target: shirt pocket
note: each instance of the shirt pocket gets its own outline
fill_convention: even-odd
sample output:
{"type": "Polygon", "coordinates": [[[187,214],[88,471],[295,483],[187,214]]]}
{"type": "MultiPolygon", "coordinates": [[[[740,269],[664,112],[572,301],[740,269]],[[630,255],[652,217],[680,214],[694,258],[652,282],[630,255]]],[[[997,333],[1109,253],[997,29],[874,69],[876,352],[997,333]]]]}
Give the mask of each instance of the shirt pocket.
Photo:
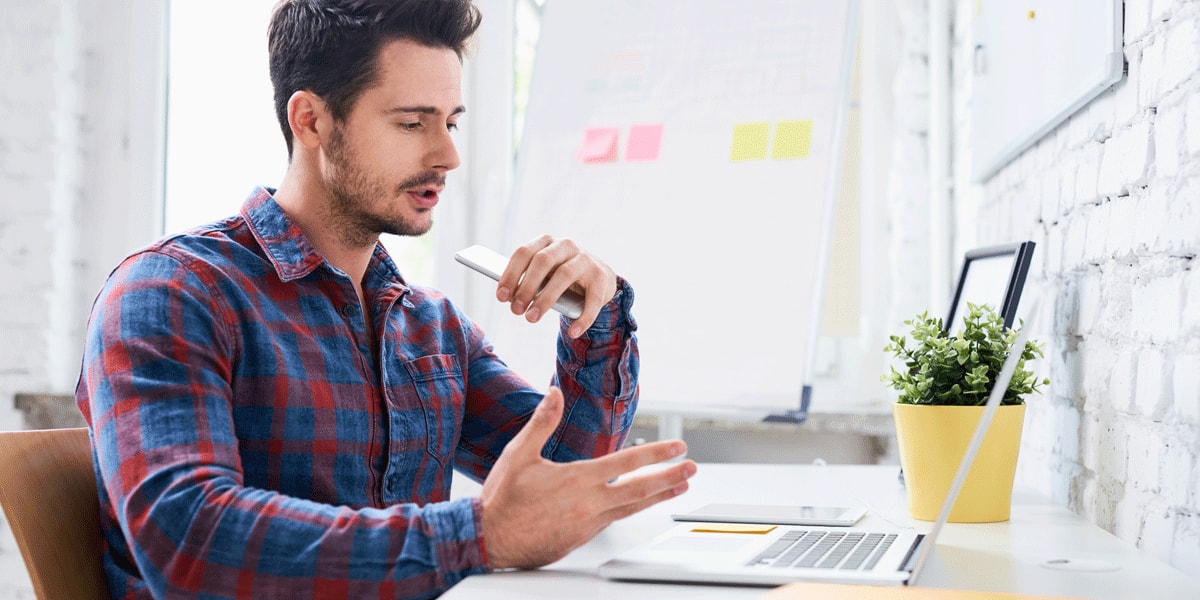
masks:
{"type": "Polygon", "coordinates": [[[443,466],[452,460],[459,438],[465,403],[465,384],[462,374],[462,369],[455,355],[428,355],[404,362],[404,366],[416,391],[426,423],[427,433],[427,451],[443,466]]]}

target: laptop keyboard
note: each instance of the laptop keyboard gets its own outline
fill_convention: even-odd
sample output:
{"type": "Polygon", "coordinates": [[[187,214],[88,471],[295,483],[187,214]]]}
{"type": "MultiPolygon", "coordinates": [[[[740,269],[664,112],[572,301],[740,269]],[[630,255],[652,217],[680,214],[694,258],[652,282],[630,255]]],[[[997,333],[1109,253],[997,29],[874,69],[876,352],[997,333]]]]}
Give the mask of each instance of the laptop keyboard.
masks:
{"type": "Polygon", "coordinates": [[[871,570],[896,539],[896,534],[869,533],[858,531],[818,531],[799,529],[791,529],[750,562],[750,566],[768,566],[774,568],[808,568],[858,570],[871,570]]]}

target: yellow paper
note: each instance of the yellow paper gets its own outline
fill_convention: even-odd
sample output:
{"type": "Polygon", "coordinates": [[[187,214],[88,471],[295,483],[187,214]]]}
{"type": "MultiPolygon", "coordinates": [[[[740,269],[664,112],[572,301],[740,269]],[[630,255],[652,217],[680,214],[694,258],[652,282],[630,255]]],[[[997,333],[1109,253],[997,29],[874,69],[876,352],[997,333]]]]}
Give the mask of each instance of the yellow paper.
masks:
{"type": "Polygon", "coordinates": [[[739,124],[735,126],[731,151],[731,160],[736,161],[766,159],[769,139],[769,121],[768,122],[754,123],[739,124]]]}
{"type": "Polygon", "coordinates": [[[776,124],[774,143],[772,150],[772,159],[806,158],[809,156],[813,126],[813,120],[798,120],[796,121],[782,121],[776,124]]]}
{"type": "Polygon", "coordinates": [[[772,531],[777,527],[773,525],[730,524],[720,523],[711,523],[713,524],[702,525],[694,527],[691,531],[696,532],[729,533],[758,534],[765,534],[772,531]]]}

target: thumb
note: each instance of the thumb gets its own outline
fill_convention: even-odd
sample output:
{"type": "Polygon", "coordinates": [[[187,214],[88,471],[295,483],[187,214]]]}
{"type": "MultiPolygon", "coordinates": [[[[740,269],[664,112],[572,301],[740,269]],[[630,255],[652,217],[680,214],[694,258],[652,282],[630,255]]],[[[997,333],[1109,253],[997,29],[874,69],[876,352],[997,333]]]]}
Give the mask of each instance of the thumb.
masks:
{"type": "Polygon", "coordinates": [[[563,397],[560,389],[556,387],[551,387],[547,393],[540,402],[529,420],[511,442],[509,446],[515,446],[520,449],[527,449],[533,453],[540,455],[541,450],[561,421],[563,406],[563,397]]]}

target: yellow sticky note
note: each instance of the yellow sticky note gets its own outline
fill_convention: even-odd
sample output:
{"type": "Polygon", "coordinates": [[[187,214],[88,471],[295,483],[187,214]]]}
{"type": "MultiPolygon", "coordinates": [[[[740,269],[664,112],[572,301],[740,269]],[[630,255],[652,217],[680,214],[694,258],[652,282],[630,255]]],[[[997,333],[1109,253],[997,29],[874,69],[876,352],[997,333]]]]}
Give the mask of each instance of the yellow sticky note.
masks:
{"type": "Polygon", "coordinates": [[[794,121],[782,121],[776,124],[774,142],[772,152],[772,159],[808,158],[810,152],[813,124],[813,120],[798,120],[794,121]]]}
{"type": "Polygon", "coordinates": [[[730,156],[732,161],[751,160],[759,160],[767,158],[770,122],[763,122],[759,123],[737,124],[734,129],[732,147],[730,156]]]}
{"type": "Polygon", "coordinates": [[[690,530],[694,532],[729,533],[757,534],[765,534],[774,530],[778,526],[772,525],[732,524],[720,523],[714,523],[710,524],[697,526],[690,530]]]}

